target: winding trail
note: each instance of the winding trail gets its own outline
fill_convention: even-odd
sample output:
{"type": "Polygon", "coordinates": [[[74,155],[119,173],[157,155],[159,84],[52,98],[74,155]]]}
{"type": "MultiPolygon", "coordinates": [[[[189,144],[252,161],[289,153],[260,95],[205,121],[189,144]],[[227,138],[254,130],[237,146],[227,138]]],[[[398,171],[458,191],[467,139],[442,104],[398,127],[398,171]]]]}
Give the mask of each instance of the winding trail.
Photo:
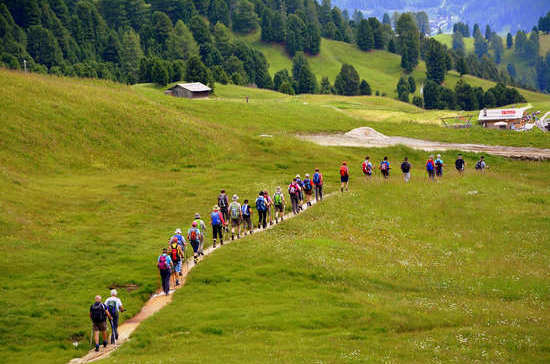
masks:
{"type": "Polygon", "coordinates": [[[428,151],[435,151],[458,150],[466,152],[484,153],[494,155],[512,158],[530,160],[550,160],[550,149],[523,147],[497,146],[478,144],[468,144],[437,142],[398,136],[386,136],[369,127],[361,127],[350,131],[344,134],[325,134],[299,135],[298,138],[325,146],[377,147],[387,147],[399,145],[404,145],[413,149],[428,151]]]}
{"type": "MultiPolygon", "coordinates": [[[[160,288],[144,305],[138,314],[122,323],[118,328],[119,338],[116,345],[108,345],[105,349],[101,346],[99,352],[95,352],[93,348],[86,355],[80,358],[74,358],[68,364],[79,364],[92,362],[106,358],[120,346],[129,340],[131,335],[143,321],[151,316],[167,305],[172,301],[173,294],[175,290],[170,290],[170,295],[166,296],[160,288]]],[[[188,275],[196,265],[191,257],[182,267],[182,272],[183,276],[179,278],[181,283],[176,290],[184,286],[188,275]]],[[[198,264],[209,255],[220,248],[234,242],[250,237],[252,235],[247,235],[233,241],[230,240],[224,241],[224,245],[219,245],[215,248],[210,247],[204,250],[204,255],[200,260],[198,264]]],[[[254,235],[273,228],[279,224],[273,224],[264,229],[253,229],[254,235]]],[[[300,215],[293,215],[293,213],[289,213],[283,216],[285,221],[300,215]]],[[[335,194],[335,192],[324,195],[325,199],[335,194]]],[[[308,209],[307,205],[303,205],[304,210],[308,209]]],[[[316,204],[316,200],[312,200],[312,205],[316,204]]]]}

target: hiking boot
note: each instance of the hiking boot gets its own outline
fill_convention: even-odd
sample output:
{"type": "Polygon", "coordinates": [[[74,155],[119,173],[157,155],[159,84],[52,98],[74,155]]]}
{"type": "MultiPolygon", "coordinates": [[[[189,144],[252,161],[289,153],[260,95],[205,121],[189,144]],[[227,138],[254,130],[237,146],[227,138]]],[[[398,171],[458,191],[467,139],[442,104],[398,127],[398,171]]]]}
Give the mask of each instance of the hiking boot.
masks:
{"type": "Polygon", "coordinates": [[[176,279],[176,286],[179,286],[180,284],[179,280],[176,279]]]}
{"type": "Polygon", "coordinates": [[[213,243],[213,248],[216,248],[216,242],[213,243]]]}
{"type": "Polygon", "coordinates": [[[198,264],[199,261],[197,257],[194,258],[194,263],[195,265],[198,264]]]}
{"type": "Polygon", "coordinates": [[[97,344],[95,346],[95,351],[98,352],[99,350],[99,346],[101,345],[97,344]]]}
{"type": "Polygon", "coordinates": [[[237,239],[240,239],[240,234],[238,234],[237,237],[237,239]]]}
{"type": "Polygon", "coordinates": [[[234,235],[232,234],[231,239],[233,242],[234,239],[234,235]]]}
{"type": "Polygon", "coordinates": [[[103,342],[103,345],[106,349],[107,345],[107,341],[105,339],[103,342]]]}
{"type": "Polygon", "coordinates": [[[220,245],[222,245],[223,247],[224,242],[223,244],[223,240],[220,240],[220,245]]]}
{"type": "Polygon", "coordinates": [[[179,272],[179,276],[183,276],[182,272],[179,272]]]}

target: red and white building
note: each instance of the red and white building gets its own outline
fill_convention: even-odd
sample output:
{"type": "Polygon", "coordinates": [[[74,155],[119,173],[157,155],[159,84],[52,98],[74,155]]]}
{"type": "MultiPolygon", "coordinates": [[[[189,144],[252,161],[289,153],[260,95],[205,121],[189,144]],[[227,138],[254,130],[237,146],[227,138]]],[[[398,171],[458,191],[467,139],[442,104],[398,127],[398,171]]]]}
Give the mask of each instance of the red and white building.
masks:
{"type": "Polygon", "coordinates": [[[524,113],[525,109],[515,108],[510,109],[484,109],[480,111],[478,120],[481,125],[487,128],[506,129],[512,129],[512,125],[516,128],[520,128],[524,126],[525,122],[524,117],[524,113]]]}

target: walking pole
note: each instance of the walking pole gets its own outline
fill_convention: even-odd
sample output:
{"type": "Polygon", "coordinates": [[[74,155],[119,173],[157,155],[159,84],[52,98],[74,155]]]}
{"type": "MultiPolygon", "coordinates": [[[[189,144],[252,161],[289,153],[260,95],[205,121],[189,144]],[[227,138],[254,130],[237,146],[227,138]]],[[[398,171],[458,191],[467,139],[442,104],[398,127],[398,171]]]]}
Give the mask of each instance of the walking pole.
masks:
{"type": "Polygon", "coordinates": [[[114,327],[113,319],[109,319],[111,325],[112,333],[111,332],[112,342],[113,340],[115,347],[116,345],[116,329],[114,327]]]}
{"type": "Polygon", "coordinates": [[[89,347],[92,348],[93,334],[93,326],[91,329],[90,341],[89,342],[89,347]]]}

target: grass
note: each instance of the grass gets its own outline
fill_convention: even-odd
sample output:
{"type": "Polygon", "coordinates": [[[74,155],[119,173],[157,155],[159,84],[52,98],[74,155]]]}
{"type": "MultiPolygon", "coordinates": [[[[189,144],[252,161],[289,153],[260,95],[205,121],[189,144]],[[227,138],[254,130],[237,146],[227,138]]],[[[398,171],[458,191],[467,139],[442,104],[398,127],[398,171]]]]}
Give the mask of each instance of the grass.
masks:
{"type": "MultiPolygon", "coordinates": [[[[452,34],[438,34],[432,37],[444,45],[445,45],[450,49],[452,49],[452,34]]],[[[467,38],[463,38],[464,40],[465,52],[469,53],[474,51],[474,39],[473,37],[469,37],[467,38]]]]}
{"type": "MultiPolygon", "coordinates": [[[[338,160],[350,160],[354,175],[365,152],[377,160],[387,153],[395,163],[406,153],[419,169],[425,154],[397,147],[392,149],[326,148],[296,140],[295,133],[346,131],[369,123],[379,129],[403,126],[415,131],[416,123],[370,122],[349,112],[362,109],[398,112],[420,120],[420,109],[387,98],[319,96],[290,97],[268,91],[216,85],[219,99],[193,100],[170,98],[151,85],[126,86],[102,81],[69,79],[0,70],[0,108],[4,116],[0,129],[0,247],[4,256],[0,268],[4,314],[0,318],[0,354],[5,362],[63,362],[85,353],[89,334],[88,308],[96,294],[107,295],[109,286],[117,286],[128,311],[125,320],[135,314],[159,283],[154,261],[175,227],[186,228],[197,210],[205,217],[221,187],[250,200],[262,189],[286,184],[294,174],[310,171],[318,165],[325,173],[328,192],[336,188],[338,160]],[[247,105],[242,96],[251,96],[247,105]]],[[[492,346],[509,358],[543,359],[548,330],[545,321],[538,321],[541,304],[548,303],[544,266],[548,253],[547,205],[549,201],[547,163],[523,163],[488,157],[494,171],[483,178],[472,174],[461,180],[454,177],[434,186],[416,182],[408,190],[396,181],[386,185],[377,182],[366,192],[332,201],[279,228],[216,253],[191,275],[191,285],[176,295],[176,303],[147,321],[130,345],[111,360],[140,362],[151,360],[160,347],[167,350],[165,338],[184,345],[190,332],[195,343],[215,336],[219,352],[209,351],[201,361],[235,360],[247,351],[249,360],[267,361],[273,343],[280,348],[273,361],[306,361],[315,356],[343,362],[353,357],[356,344],[362,344],[361,355],[376,358],[394,353],[406,361],[412,345],[431,345],[426,327],[460,327],[462,338],[476,328],[472,317],[456,315],[444,320],[455,326],[440,323],[447,311],[430,316],[430,302],[453,302],[441,287],[452,287],[452,294],[464,292],[459,276],[469,283],[478,272],[484,285],[475,284],[469,307],[485,307],[492,322],[498,317],[499,327],[490,331],[492,346]],[[396,265],[413,243],[419,246],[412,252],[428,264],[421,274],[413,270],[412,282],[396,265]],[[450,210],[429,195],[451,196],[475,189],[482,194],[450,210]],[[468,232],[455,239],[448,221],[454,216],[468,232]],[[417,219],[427,219],[444,239],[440,245],[417,219]],[[513,307],[508,307],[492,289],[511,294],[513,307]],[[510,280],[501,271],[511,265],[520,281],[510,280]],[[461,261],[461,268],[442,275],[443,266],[461,261]],[[466,250],[474,241],[483,243],[477,256],[466,250]],[[424,300],[426,311],[418,318],[416,302],[424,300]],[[400,295],[403,283],[419,296],[400,295]],[[171,330],[155,338],[149,335],[162,326],[171,330]],[[489,228],[478,231],[480,216],[490,222],[489,228]],[[244,336],[233,340],[230,324],[244,336]],[[182,321],[166,320],[177,309],[182,321]],[[514,216],[502,212],[504,207],[514,206],[514,216]],[[421,242],[431,243],[434,249],[421,248],[421,242]],[[315,254],[300,255],[313,246],[315,254]],[[533,327],[522,327],[526,316],[533,327]],[[271,304],[240,306],[243,302],[271,304]],[[197,310],[198,305],[216,310],[197,310]],[[403,229],[388,229],[402,223],[403,229]]],[[[435,339],[448,343],[448,356],[469,357],[450,340],[456,335],[437,329],[435,339]]],[[[436,137],[438,132],[464,139],[471,137],[434,126],[427,129],[426,137],[436,137]]],[[[530,133],[509,135],[508,143],[528,143],[533,137],[530,133]]],[[[495,134],[479,132],[489,142],[500,141],[495,134]]],[[[466,155],[470,167],[476,156],[466,155]]],[[[166,350],[163,360],[175,357],[166,350]]]]}

